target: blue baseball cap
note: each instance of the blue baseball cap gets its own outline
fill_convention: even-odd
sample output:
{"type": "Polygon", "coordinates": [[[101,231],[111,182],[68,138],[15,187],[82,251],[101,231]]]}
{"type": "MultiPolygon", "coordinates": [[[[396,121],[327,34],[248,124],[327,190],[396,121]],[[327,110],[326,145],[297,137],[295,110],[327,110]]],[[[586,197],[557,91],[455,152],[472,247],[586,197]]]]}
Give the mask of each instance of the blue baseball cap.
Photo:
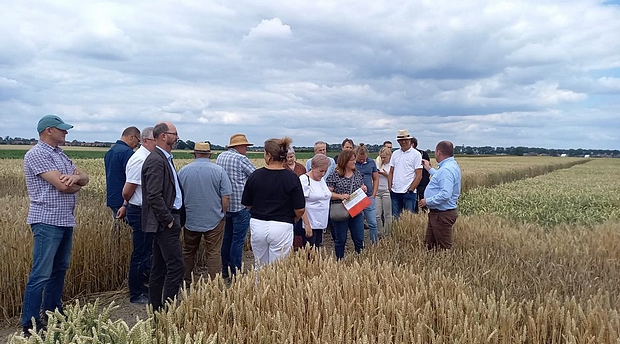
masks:
{"type": "Polygon", "coordinates": [[[40,133],[46,129],[50,127],[55,127],[61,130],[68,130],[74,127],[74,126],[64,122],[61,118],[55,115],[46,115],[39,120],[37,127],[37,131],[40,133]]]}

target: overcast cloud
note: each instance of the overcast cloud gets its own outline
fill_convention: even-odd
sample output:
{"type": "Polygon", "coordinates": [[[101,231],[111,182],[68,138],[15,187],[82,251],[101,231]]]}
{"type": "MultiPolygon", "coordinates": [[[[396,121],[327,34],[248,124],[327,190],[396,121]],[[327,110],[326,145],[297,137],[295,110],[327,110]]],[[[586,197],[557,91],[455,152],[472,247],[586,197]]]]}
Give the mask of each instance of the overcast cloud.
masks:
{"type": "Polygon", "coordinates": [[[176,124],[181,138],[226,145],[231,134],[242,132],[256,145],[271,137],[291,136],[295,146],[312,145],[317,139],[339,144],[345,136],[357,142],[376,143],[395,139],[397,130],[406,128],[419,139],[421,148],[433,148],[440,139],[471,146],[533,146],[551,148],[620,149],[620,6],[617,1],[481,1],[239,1],[1,1],[0,5],[0,111],[2,136],[36,137],[36,123],[42,115],[55,113],[74,126],[67,139],[114,141],[125,127],[132,125],[142,128],[164,119],[176,124]]]}

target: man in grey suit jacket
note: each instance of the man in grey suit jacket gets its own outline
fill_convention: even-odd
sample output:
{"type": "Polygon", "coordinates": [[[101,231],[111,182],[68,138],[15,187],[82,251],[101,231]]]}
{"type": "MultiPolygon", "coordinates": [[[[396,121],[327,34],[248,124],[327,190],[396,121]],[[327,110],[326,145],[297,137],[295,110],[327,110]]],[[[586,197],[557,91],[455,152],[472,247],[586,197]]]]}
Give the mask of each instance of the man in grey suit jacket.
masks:
{"type": "Polygon", "coordinates": [[[142,215],[142,227],[144,232],[154,233],[152,253],[152,261],[149,282],[149,300],[155,312],[161,310],[168,299],[173,299],[177,294],[183,279],[184,270],[180,237],[181,228],[180,213],[182,206],[182,190],[172,160],[171,150],[178,138],[176,127],[170,122],[157,123],[153,130],[153,135],[156,147],[145,160],[142,169],[142,192],[143,196],[142,215]]]}

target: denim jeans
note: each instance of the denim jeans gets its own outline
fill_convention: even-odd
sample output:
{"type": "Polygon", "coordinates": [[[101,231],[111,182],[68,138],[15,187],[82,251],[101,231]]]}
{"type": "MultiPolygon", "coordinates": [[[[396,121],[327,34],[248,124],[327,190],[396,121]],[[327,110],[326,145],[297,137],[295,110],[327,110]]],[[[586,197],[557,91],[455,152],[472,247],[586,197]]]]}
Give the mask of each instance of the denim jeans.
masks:
{"type": "Polygon", "coordinates": [[[361,254],[361,251],[364,247],[364,223],[363,216],[361,213],[356,216],[347,220],[341,222],[337,221],[332,221],[333,228],[335,255],[338,260],[343,258],[344,256],[347,237],[347,229],[349,229],[353,240],[356,252],[361,254]]]}
{"type": "Polygon", "coordinates": [[[57,309],[62,310],[62,293],[65,281],[65,277],[70,261],[72,243],[73,227],[63,227],[39,223],[30,225],[34,236],[33,255],[33,266],[24,293],[24,303],[21,323],[23,327],[30,326],[32,317],[39,323],[41,311],[53,311],[57,309]]]}
{"type": "Polygon", "coordinates": [[[119,207],[108,207],[111,209],[112,213],[112,218],[115,219],[119,209],[120,209],[120,205],[119,207]]]}
{"type": "Polygon", "coordinates": [[[378,232],[376,208],[375,198],[369,197],[372,203],[363,210],[363,213],[369,228],[369,236],[370,242],[374,244],[378,241],[378,232]]]}
{"type": "Polygon", "coordinates": [[[402,193],[395,193],[392,191],[390,191],[390,195],[392,203],[392,215],[395,221],[398,219],[403,210],[408,210],[413,213],[417,213],[417,194],[412,192],[402,193]]]}
{"type": "Polygon", "coordinates": [[[142,231],[141,214],[141,207],[130,205],[126,207],[126,220],[132,228],[133,250],[131,256],[129,274],[129,289],[130,301],[136,300],[142,295],[148,295],[148,289],[144,283],[148,281],[150,271],[153,233],[146,233],[142,231]]]}
{"type": "Polygon", "coordinates": [[[226,221],[222,243],[221,255],[222,259],[222,278],[229,278],[229,270],[232,275],[235,275],[237,269],[241,269],[242,264],[243,250],[247,235],[250,222],[250,212],[245,208],[237,212],[226,212],[226,221]]]}

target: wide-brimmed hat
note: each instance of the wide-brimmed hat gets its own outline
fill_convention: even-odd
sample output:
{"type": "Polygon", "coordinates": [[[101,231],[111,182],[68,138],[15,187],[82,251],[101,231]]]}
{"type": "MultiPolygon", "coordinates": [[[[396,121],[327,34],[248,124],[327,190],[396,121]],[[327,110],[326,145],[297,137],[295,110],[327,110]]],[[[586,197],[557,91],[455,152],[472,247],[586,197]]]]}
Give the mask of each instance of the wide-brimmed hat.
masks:
{"type": "Polygon", "coordinates": [[[40,133],[46,129],[50,127],[55,127],[61,130],[68,130],[74,127],[74,126],[64,122],[61,118],[55,115],[46,115],[39,120],[37,127],[37,131],[40,133]]]}
{"type": "Polygon", "coordinates": [[[230,137],[230,142],[228,146],[227,145],[228,148],[232,147],[245,145],[246,146],[252,146],[253,144],[248,142],[247,137],[243,134],[235,134],[230,137]]]}
{"type": "Polygon", "coordinates": [[[194,148],[194,153],[211,153],[210,144],[207,142],[196,142],[194,148]]]}
{"type": "Polygon", "coordinates": [[[398,130],[397,136],[396,140],[401,140],[412,139],[412,135],[411,137],[407,129],[401,129],[403,130],[398,130]]]}

